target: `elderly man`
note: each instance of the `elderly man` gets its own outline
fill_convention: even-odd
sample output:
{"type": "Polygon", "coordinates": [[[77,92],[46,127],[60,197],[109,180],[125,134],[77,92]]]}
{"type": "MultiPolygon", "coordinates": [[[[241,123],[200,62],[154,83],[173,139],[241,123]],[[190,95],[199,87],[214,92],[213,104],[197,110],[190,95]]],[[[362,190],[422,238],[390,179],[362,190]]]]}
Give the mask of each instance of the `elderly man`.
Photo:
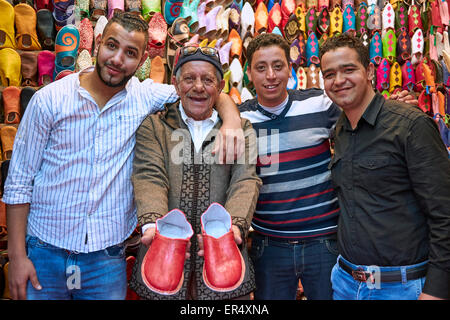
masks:
{"type": "Polygon", "coordinates": [[[327,40],[321,48],[321,64],[326,94],[344,110],[336,124],[335,152],[329,166],[338,196],[341,210],[338,226],[338,242],[340,255],[331,275],[334,299],[380,300],[385,299],[449,299],[450,259],[450,163],[446,149],[440,137],[438,128],[432,118],[416,108],[398,101],[387,100],[373,90],[371,82],[374,76],[374,65],[369,62],[369,52],[359,39],[343,34],[327,40]]]}
{"type": "Polygon", "coordinates": [[[232,164],[218,164],[209,152],[212,146],[222,122],[214,108],[217,99],[224,85],[222,68],[215,49],[204,47],[183,47],[174,71],[173,83],[181,100],[167,106],[167,111],[161,115],[153,115],[146,118],[137,132],[134,165],[132,178],[138,212],[138,220],[143,231],[142,242],[129,286],[143,299],[208,299],[212,300],[242,298],[248,297],[255,287],[253,268],[250,268],[246,245],[246,238],[257,200],[261,183],[255,172],[256,152],[256,141],[247,135],[254,135],[250,122],[242,119],[242,127],[247,134],[245,155],[232,164]],[[202,282],[203,255],[202,240],[200,236],[192,237],[188,257],[184,265],[184,281],[180,290],[173,295],[161,295],[149,289],[144,283],[140,272],[143,258],[155,234],[154,222],[175,208],[184,212],[195,234],[199,235],[201,231],[200,216],[213,201],[222,204],[231,215],[235,242],[239,245],[246,267],[244,280],[241,285],[232,291],[224,292],[213,291],[202,282]]]}

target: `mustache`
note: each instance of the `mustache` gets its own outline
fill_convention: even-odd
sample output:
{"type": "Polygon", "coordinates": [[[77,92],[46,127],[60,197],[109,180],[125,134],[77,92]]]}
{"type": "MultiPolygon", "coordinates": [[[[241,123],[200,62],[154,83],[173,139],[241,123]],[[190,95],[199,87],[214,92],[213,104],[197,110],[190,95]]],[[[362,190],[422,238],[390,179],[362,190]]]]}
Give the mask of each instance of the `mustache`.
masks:
{"type": "Polygon", "coordinates": [[[120,72],[124,72],[123,68],[121,68],[117,66],[113,63],[109,62],[111,61],[106,61],[104,64],[104,66],[109,67],[111,67],[116,70],[120,72]]]}

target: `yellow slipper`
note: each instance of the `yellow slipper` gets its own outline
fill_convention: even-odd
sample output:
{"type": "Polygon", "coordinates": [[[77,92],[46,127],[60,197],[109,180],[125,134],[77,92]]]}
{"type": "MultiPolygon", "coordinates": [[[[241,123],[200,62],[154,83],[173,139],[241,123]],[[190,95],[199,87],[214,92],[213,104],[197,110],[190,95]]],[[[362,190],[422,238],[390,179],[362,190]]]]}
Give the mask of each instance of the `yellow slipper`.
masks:
{"type": "Polygon", "coordinates": [[[230,89],[230,85],[229,85],[231,73],[231,70],[228,69],[224,74],[223,79],[225,82],[224,88],[223,88],[222,92],[227,93],[229,93],[230,89]]]}
{"type": "Polygon", "coordinates": [[[390,78],[389,85],[390,83],[389,92],[392,93],[393,93],[394,90],[402,87],[402,75],[401,68],[398,62],[396,62],[391,66],[390,73],[390,78]]]}
{"type": "Polygon", "coordinates": [[[331,11],[330,16],[330,22],[329,35],[331,36],[342,33],[343,27],[343,15],[340,7],[336,7],[331,11]]]}
{"type": "Polygon", "coordinates": [[[19,3],[14,7],[15,15],[15,23],[17,32],[16,37],[16,44],[18,49],[23,50],[41,50],[42,48],[39,42],[36,31],[37,17],[35,9],[29,5],[25,3],[19,3]]]}
{"type": "Polygon", "coordinates": [[[15,48],[15,37],[14,16],[14,9],[12,5],[8,1],[4,0],[0,0],[0,49],[5,48],[15,48]]]}
{"type": "Polygon", "coordinates": [[[22,78],[21,71],[21,58],[18,52],[11,48],[5,48],[0,50],[0,84],[5,87],[10,86],[15,86],[20,87],[22,78]]]}

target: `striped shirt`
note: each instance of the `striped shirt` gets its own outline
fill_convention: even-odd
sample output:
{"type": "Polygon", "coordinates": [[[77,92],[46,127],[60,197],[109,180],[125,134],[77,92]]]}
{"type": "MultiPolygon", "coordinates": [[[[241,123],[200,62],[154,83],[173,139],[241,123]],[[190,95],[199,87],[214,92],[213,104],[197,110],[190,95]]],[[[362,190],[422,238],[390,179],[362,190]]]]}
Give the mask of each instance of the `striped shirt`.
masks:
{"type": "Polygon", "coordinates": [[[124,89],[112,97],[101,111],[88,91],[80,86],[78,72],[48,85],[36,92],[30,101],[15,138],[12,157],[4,192],[3,201],[8,204],[30,203],[27,233],[36,236],[43,241],[58,247],[79,252],[93,252],[123,242],[133,231],[137,224],[137,219],[131,182],[132,164],[134,156],[135,132],[147,115],[163,108],[165,103],[177,101],[178,97],[173,86],[153,83],[150,79],[141,83],[135,76],[129,81],[124,89]]]}
{"type": "Polygon", "coordinates": [[[286,106],[279,115],[271,113],[261,107],[255,99],[247,101],[240,106],[241,117],[249,119],[257,133],[258,139],[258,152],[257,173],[263,182],[252,224],[253,229],[262,234],[274,237],[296,239],[305,239],[329,235],[336,232],[339,209],[337,197],[332,185],[330,172],[327,167],[331,157],[329,141],[330,132],[339,116],[341,111],[320,89],[309,89],[301,91],[288,90],[289,96],[286,106]]]}

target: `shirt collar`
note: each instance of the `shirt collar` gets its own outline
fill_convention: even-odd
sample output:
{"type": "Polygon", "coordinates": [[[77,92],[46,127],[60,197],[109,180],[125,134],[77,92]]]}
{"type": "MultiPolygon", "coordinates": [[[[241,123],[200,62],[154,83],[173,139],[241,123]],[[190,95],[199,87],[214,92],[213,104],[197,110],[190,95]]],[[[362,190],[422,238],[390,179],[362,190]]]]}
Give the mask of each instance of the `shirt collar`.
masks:
{"type": "Polygon", "coordinates": [[[268,112],[273,113],[278,115],[283,111],[287,104],[289,99],[289,93],[286,98],[283,102],[278,105],[274,107],[268,107],[264,106],[258,102],[259,106],[268,112]]]}
{"type": "Polygon", "coordinates": [[[384,98],[380,93],[376,92],[376,93],[369,105],[366,109],[362,117],[367,123],[373,126],[375,126],[376,120],[379,113],[383,104],[385,99],[384,98]]]}
{"type": "MultiPolygon", "coordinates": [[[[372,100],[369,104],[359,121],[363,119],[372,126],[375,126],[377,118],[385,99],[380,93],[376,92],[372,100]]],[[[343,111],[336,125],[336,129],[345,129],[349,131],[353,131],[349,121],[343,111]]]]}
{"type": "MultiPolygon", "coordinates": [[[[179,107],[180,113],[183,121],[184,121],[187,125],[189,121],[191,121],[193,122],[197,120],[195,120],[187,116],[182,105],[181,101],[180,100],[179,107]]],[[[214,108],[212,114],[209,118],[208,118],[202,121],[210,121],[215,124],[218,120],[218,113],[214,108]]],[[[199,120],[198,122],[200,122],[199,120]]]]}

